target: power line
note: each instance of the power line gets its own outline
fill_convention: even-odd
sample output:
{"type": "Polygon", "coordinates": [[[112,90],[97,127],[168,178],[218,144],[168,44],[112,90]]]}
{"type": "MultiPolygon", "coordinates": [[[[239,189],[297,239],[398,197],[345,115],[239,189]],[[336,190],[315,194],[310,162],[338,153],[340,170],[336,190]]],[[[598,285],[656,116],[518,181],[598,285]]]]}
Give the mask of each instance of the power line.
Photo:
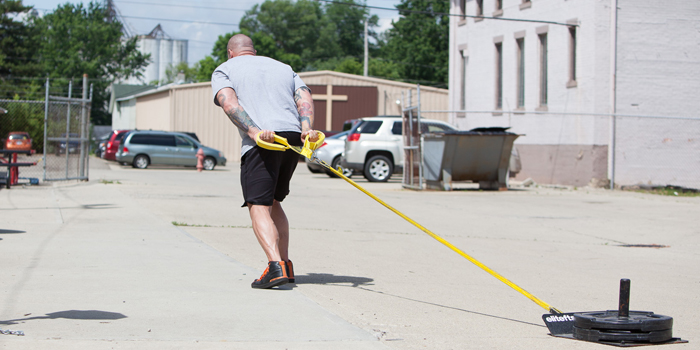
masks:
{"type": "Polygon", "coordinates": [[[238,23],[233,23],[211,22],[205,22],[199,21],[185,20],[169,19],[157,18],[147,17],[127,16],[122,16],[122,17],[127,18],[138,19],[147,20],[168,21],[175,22],[192,23],[209,24],[218,25],[233,26],[237,26],[240,24],[238,23]]]}
{"type": "Polygon", "coordinates": [[[126,1],[118,0],[119,3],[127,3],[143,5],[168,6],[166,7],[180,7],[187,8],[206,9],[221,10],[232,11],[249,11],[246,9],[235,9],[231,8],[211,7],[202,6],[184,5],[171,4],[161,3],[141,2],[131,1],[126,1]]]}
{"type": "Polygon", "coordinates": [[[464,18],[472,18],[487,19],[507,21],[525,22],[542,23],[566,26],[571,27],[571,26],[578,27],[578,25],[558,22],[552,21],[521,19],[501,17],[492,17],[476,15],[457,14],[429,11],[413,10],[381,7],[350,3],[341,2],[330,0],[314,0],[316,1],[341,5],[359,7],[382,10],[392,11],[396,11],[400,13],[409,13],[426,14],[436,16],[444,16],[464,18]]]}

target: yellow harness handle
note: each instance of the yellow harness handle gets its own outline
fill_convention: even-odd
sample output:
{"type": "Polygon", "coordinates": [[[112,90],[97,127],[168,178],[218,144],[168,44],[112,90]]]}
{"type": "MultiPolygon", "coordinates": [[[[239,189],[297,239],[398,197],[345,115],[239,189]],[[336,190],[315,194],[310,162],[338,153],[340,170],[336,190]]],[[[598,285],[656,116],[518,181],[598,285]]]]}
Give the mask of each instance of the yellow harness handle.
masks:
{"type": "MultiPolygon", "coordinates": [[[[261,130],[256,136],[255,140],[257,145],[265,149],[275,151],[284,151],[293,147],[294,146],[290,146],[286,138],[274,134],[274,143],[267,142],[260,139],[261,130]]],[[[315,142],[310,142],[307,134],[303,147],[294,147],[295,152],[296,151],[307,158],[311,159],[313,151],[314,151],[320,147],[325,139],[324,133],[317,131],[318,136],[318,140],[315,142]]]]}

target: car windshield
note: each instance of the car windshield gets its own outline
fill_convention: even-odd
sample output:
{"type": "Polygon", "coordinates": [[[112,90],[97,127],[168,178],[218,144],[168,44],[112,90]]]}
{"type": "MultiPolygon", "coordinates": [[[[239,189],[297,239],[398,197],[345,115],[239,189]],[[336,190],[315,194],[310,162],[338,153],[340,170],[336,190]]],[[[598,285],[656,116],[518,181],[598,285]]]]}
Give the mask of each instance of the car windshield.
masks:
{"type": "Polygon", "coordinates": [[[26,135],[22,134],[12,134],[14,135],[10,135],[9,138],[11,140],[23,140],[29,138],[26,135]]]}
{"type": "Polygon", "coordinates": [[[358,124],[357,125],[353,130],[353,133],[369,134],[373,134],[377,132],[381,126],[382,125],[382,121],[372,120],[364,120],[358,124]]]}
{"type": "Polygon", "coordinates": [[[427,133],[436,133],[456,130],[454,127],[447,125],[431,122],[423,122],[425,123],[421,123],[421,126],[422,132],[427,133]]]}

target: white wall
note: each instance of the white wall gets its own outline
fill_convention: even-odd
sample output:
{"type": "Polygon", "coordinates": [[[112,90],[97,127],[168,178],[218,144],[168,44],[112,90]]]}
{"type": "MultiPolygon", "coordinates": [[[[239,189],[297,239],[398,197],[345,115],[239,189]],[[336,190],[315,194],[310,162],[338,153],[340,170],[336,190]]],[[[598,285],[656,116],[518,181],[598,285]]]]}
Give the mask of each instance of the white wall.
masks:
{"type": "Polygon", "coordinates": [[[618,13],[618,70],[617,83],[618,87],[617,102],[618,113],[625,114],[663,115],[690,117],[699,117],[700,99],[696,97],[700,89],[700,1],[618,0],[620,9],[618,13]]]}
{"type": "Polygon", "coordinates": [[[117,101],[114,110],[112,114],[112,129],[115,130],[131,129],[135,129],[136,125],[136,100],[137,99],[133,98],[125,101],[117,101]]]}
{"type": "MultiPolygon", "coordinates": [[[[618,27],[617,113],[624,114],[700,118],[700,100],[697,95],[700,88],[700,1],[675,1],[663,2],[648,0],[619,0],[618,27]]],[[[668,184],[700,189],[700,120],[650,119],[619,117],[617,123],[616,151],[615,155],[616,165],[615,178],[617,183],[625,185],[641,184],[660,185],[668,184]]]]}
{"type": "MultiPolygon", "coordinates": [[[[508,111],[516,108],[516,44],[514,33],[525,31],[526,92],[524,114],[473,113],[463,117],[454,112],[450,117],[459,128],[468,129],[479,126],[512,126],[511,131],[524,135],[515,143],[534,153],[538,168],[552,167],[551,174],[563,166],[582,171],[579,160],[559,159],[562,147],[569,147],[567,152],[578,158],[588,152],[598,158],[588,164],[598,169],[591,172],[612,175],[611,118],[562,114],[581,113],[653,115],[698,118],[700,102],[695,96],[700,89],[700,1],[613,0],[568,1],[558,0],[533,0],[529,8],[521,9],[522,0],[504,0],[503,18],[545,20],[563,23],[577,19],[577,87],[567,87],[569,51],[567,27],[554,24],[533,23],[467,19],[463,25],[458,19],[450,21],[450,110],[459,110],[461,89],[460,48],[466,48],[468,54],[466,111],[492,111],[495,106],[495,56],[494,37],[503,35],[503,110],[508,111]],[[548,40],[548,96],[547,115],[537,115],[539,87],[539,55],[537,30],[547,26],[548,40]],[[615,5],[617,9],[617,32],[612,26],[615,5]],[[603,172],[602,157],[611,162],[603,172]],[[613,38],[618,41],[613,49],[613,38]]],[[[700,120],[649,119],[618,117],[615,137],[614,170],[616,184],[623,185],[644,183],[655,185],[669,184],[700,188],[700,141],[700,120]]],[[[493,16],[495,0],[484,0],[485,16],[493,16]]],[[[467,0],[467,15],[475,15],[475,1],[467,0]]],[[[452,0],[452,13],[459,13],[459,0],[452,0]]]]}
{"type": "MultiPolygon", "coordinates": [[[[457,110],[460,106],[461,69],[459,47],[466,48],[468,54],[466,102],[466,109],[470,111],[493,111],[496,105],[495,96],[496,71],[494,38],[502,36],[503,76],[503,93],[502,108],[505,112],[517,109],[517,47],[515,34],[524,31],[525,61],[525,113],[540,110],[539,97],[540,56],[538,30],[546,30],[548,39],[548,112],[585,113],[606,113],[610,111],[609,89],[609,9],[607,2],[545,0],[533,1],[530,8],[520,9],[521,0],[504,0],[503,18],[542,19],[562,23],[576,19],[581,26],[577,29],[577,87],[567,87],[569,76],[569,36],[568,27],[554,24],[519,22],[486,19],[481,22],[469,17],[461,26],[456,19],[451,21],[450,70],[450,110],[457,110]]],[[[558,117],[553,120],[529,114],[519,114],[495,116],[490,113],[481,113],[463,118],[455,114],[451,117],[462,130],[480,126],[512,126],[514,132],[527,133],[528,137],[519,138],[518,143],[548,144],[561,142],[567,143],[602,144],[607,143],[607,125],[601,125],[595,118],[583,117],[572,117],[561,123],[557,123],[558,117]]],[[[485,16],[491,16],[495,5],[493,0],[484,0],[485,16]]],[[[467,1],[467,15],[475,15],[475,1],[467,1]]],[[[452,13],[459,13],[459,2],[455,0],[452,4],[452,13]]]]}

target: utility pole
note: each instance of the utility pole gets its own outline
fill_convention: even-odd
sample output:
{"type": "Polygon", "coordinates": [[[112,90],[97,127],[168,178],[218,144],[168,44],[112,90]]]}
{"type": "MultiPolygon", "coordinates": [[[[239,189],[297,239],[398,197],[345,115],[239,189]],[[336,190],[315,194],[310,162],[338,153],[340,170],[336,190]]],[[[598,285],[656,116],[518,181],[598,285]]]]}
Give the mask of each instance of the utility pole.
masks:
{"type": "Polygon", "coordinates": [[[367,77],[368,75],[368,18],[365,19],[364,28],[364,76],[367,77]]]}

